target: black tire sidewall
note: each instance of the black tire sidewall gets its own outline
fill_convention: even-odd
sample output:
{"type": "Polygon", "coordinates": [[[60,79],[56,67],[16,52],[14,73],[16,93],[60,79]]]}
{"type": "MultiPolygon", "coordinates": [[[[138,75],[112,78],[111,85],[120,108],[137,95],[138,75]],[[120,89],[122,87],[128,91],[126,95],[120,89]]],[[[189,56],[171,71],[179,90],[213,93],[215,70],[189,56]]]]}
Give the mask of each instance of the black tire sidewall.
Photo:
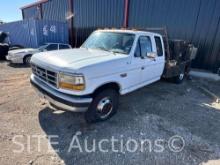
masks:
{"type": "Polygon", "coordinates": [[[180,84],[184,81],[185,77],[185,74],[184,73],[180,73],[178,76],[174,77],[174,81],[176,84],[180,84]],[[181,79],[180,80],[180,75],[183,74],[183,78],[181,79]]]}
{"type": "Polygon", "coordinates": [[[95,95],[94,99],[89,107],[87,112],[85,114],[85,119],[88,123],[92,123],[104,121],[109,119],[110,118],[117,112],[119,99],[119,95],[117,91],[113,89],[107,89],[95,95]],[[104,97],[109,97],[111,99],[113,106],[113,108],[109,116],[104,119],[100,118],[98,114],[97,113],[97,106],[101,99],[106,98],[104,97]]]}
{"type": "Polygon", "coordinates": [[[30,65],[30,59],[28,63],[27,59],[30,58],[31,60],[31,55],[27,55],[29,56],[25,56],[23,61],[24,61],[25,66],[26,65],[30,65]]]}

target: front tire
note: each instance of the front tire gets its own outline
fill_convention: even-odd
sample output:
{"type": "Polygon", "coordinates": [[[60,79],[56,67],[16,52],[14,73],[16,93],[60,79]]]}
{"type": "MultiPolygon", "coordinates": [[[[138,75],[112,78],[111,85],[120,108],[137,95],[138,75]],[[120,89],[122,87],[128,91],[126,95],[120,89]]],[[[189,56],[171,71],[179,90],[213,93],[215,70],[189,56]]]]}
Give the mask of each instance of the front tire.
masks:
{"type": "Polygon", "coordinates": [[[23,61],[24,64],[28,66],[30,66],[31,56],[32,55],[28,55],[27,57],[26,55],[23,61]]]}
{"type": "Polygon", "coordinates": [[[104,121],[109,119],[110,118],[117,112],[118,106],[119,95],[117,91],[113,89],[107,89],[95,95],[94,99],[90,106],[88,110],[85,114],[85,119],[88,123],[92,123],[104,121]]]}

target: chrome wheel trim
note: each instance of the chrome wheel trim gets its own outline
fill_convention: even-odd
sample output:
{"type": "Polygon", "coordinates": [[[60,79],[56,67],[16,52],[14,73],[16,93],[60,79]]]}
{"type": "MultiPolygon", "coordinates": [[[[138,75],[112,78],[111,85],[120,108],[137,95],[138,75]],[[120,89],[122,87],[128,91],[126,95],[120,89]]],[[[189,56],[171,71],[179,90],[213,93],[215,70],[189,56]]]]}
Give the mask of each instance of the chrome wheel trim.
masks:
{"type": "Polygon", "coordinates": [[[108,97],[104,97],[106,98],[101,99],[98,104],[97,107],[97,111],[99,115],[100,118],[103,119],[107,118],[111,113],[113,109],[113,105],[111,99],[108,97]]]}
{"type": "Polygon", "coordinates": [[[179,79],[182,80],[183,80],[184,76],[184,73],[182,73],[179,75],[179,79]]]}

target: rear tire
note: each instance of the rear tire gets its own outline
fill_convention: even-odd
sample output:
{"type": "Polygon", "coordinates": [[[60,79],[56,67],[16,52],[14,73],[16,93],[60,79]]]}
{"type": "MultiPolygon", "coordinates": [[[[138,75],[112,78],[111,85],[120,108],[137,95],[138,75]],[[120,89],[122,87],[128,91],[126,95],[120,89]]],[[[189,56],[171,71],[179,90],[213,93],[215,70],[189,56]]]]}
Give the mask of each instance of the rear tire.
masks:
{"type": "Polygon", "coordinates": [[[88,110],[85,114],[85,116],[84,116],[87,123],[91,123],[100,122],[107,120],[113,116],[117,112],[118,106],[119,95],[117,91],[113,89],[107,89],[97,94],[96,95],[88,110]]]}
{"type": "Polygon", "coordinates": [[[173,78],[173,82],[177,84],[180,84],[184,81],[185,75],[184,73],[180,73],[179,75],[173,78]]]}
{"type": "Polygon", "coordinates": [[[27,57],[26,55],[23,61],[24,64],[28,66],[30,66],[31,55],[27,55],[27,57]]]}

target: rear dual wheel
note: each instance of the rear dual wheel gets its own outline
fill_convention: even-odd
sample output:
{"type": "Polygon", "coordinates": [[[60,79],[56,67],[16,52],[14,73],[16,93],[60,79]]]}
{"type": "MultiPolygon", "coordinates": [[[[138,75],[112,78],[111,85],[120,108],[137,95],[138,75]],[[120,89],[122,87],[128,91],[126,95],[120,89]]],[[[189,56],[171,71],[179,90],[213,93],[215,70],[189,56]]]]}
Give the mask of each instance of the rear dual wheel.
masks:
{"type": "Polygon", "coordinates": [[[177,76],[173,78],[173,82],[177,84],[181,84],[184,80],[185,78],[185,74],[183,73],[185,72],[181,73],[177,76]]]}

